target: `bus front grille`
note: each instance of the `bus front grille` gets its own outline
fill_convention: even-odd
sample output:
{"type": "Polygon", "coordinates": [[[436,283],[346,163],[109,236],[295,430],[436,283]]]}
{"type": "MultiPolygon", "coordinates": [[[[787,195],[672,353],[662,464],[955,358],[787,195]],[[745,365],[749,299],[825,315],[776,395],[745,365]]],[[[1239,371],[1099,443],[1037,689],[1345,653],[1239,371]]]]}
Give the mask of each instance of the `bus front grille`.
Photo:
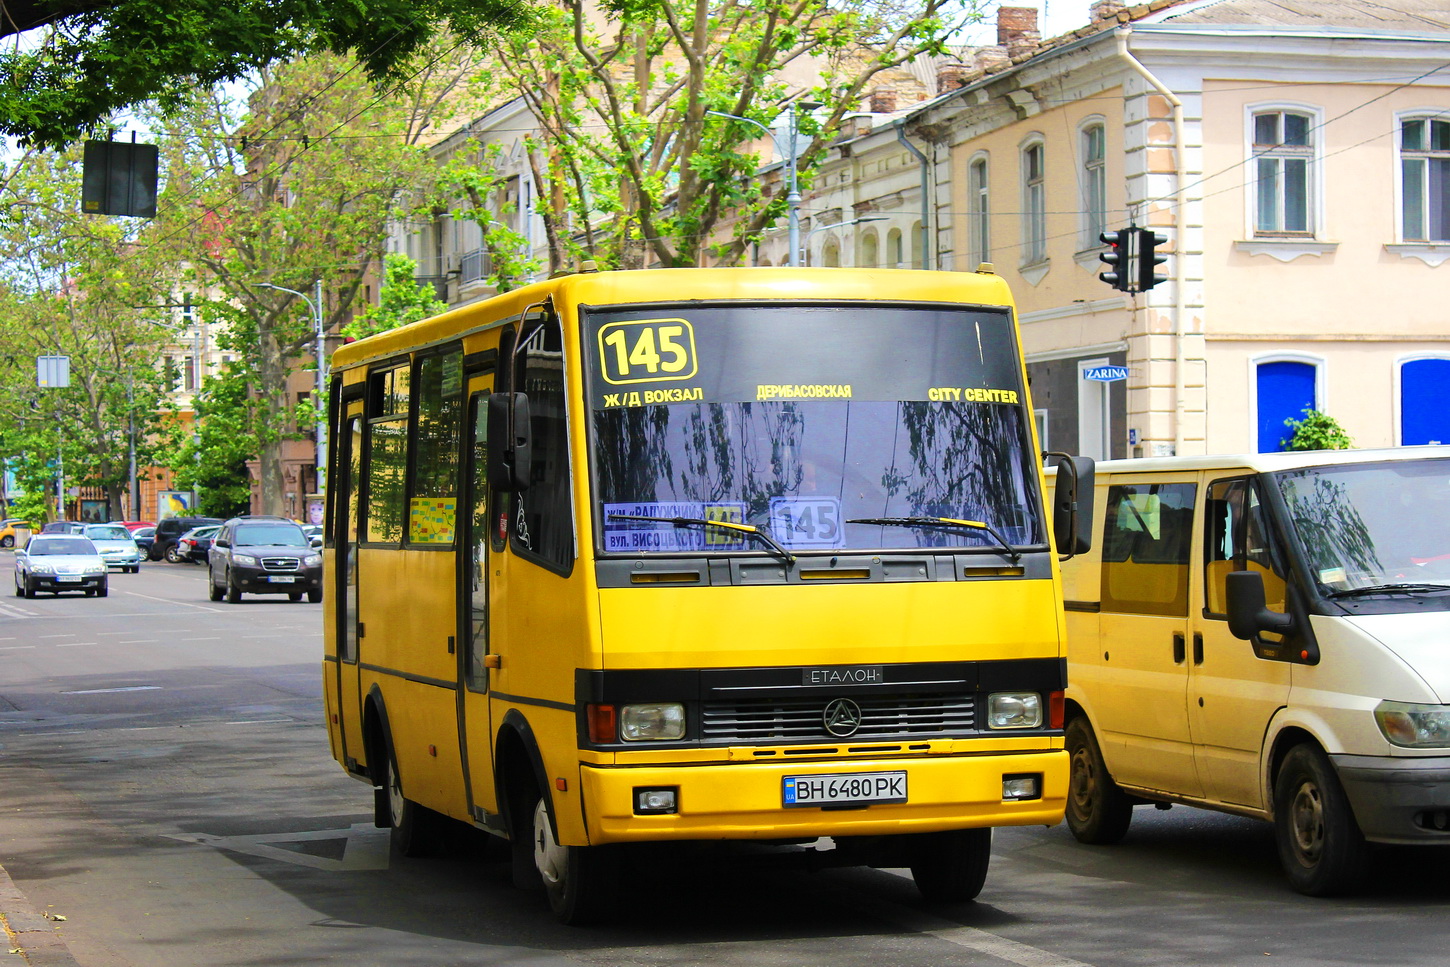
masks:
{"type": "MultiPolygon", "coordinates": [[[[725,741],[751,743],[812,740],[839,741],[845,736],[833,735],[825,726],[825,709],[831,698],[786,701],[769,699],[704,703],[702,709],[702,738],[706,741],[725,741]]],[[[860,727],[848,737],[853,741],[899,737],[947,737],[975,733],[975,704],[972,695],[930,696],[896,696],[853,699],[861,709],[860,727]]]]}

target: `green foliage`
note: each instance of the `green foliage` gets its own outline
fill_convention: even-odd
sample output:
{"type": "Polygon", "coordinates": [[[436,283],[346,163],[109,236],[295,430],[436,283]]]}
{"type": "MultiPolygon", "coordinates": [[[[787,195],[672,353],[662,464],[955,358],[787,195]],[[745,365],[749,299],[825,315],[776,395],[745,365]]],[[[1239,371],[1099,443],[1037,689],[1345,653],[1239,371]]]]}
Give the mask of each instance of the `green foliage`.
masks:
{"type": "Polygon", "coordinates": [[[153,100],[169,110],[185,106],[196,89],[243,78],[273,63],[311,52],[354,53],[372,80],[394,84],[411,74],[410,58],[445,25],[461,37],[475,37],[490,29],[524,23],[528,7],[506,0],[233,0],[224,4],[198,0],[14,0],[6,5],[0,36],[38,27],[44,34],[41,43],[8,45],[0,57],[0,133],[40,147],[61,148],[99,129],[115,113],[153,100]]]}
{"type": "Polygon", "coordinates": [[[1305,407],[1303,419],[1285,419],[1285,425],[1289,431],[1286,437],[1285,449],[1291,451],[1352,449],[1353,445],[1351,438],[1334,418],[1318,410],[1305,407]]]}
{"type": "MultiPolygon", "coordinates": [[[[447,304],[436,299],[429,287],[416,283],[416,262],[402,253],[389,253],[384,258],[384,279],[377,304],[368,306],[341,330],[344,336],[359,339],[425,319],[447,310],[447,304]]],[[[299,413],[299,422],[306,422],[308,418],[299,413]]]]}

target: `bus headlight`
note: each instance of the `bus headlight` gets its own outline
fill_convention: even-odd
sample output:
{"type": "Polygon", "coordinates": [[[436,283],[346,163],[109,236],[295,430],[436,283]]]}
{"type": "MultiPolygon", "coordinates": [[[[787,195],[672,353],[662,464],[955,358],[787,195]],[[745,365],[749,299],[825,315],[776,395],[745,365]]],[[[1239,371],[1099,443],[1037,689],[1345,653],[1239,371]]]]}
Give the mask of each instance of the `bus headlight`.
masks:
{"type": "Polygon", "coordinates": [[[989,694],[987,701],[987,726],[992,729],[1025,729],[1041,727],[1043,722],[1043,705],[1041,695],[1035,692],[998,692],[989,694]]]}
{"type": "Polygon", "coordinates": [[[683,738],[685,733],[685,715],[683,705],[676,703],[624,705],[619,712],[619,734],[624,741],[648,741],[677,740],[683,738]]]}
{"type": "Polygon", "coordinates": [[[1397,746],[1412,748],[1450,748],[1450,707],[1383,701],[1376,708],[1374,713],[1377,724],[1388,741],[1397,746]]]}

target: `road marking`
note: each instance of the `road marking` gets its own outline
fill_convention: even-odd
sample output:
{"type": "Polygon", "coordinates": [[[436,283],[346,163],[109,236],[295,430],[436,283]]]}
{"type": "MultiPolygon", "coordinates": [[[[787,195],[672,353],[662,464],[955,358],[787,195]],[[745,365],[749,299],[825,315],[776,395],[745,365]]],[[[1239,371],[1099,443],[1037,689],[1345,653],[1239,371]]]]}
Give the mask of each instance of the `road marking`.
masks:
{"type": "Polygon", "coordinates": [[[229,726],[236,725],[265,724],[273,724],[290,723],[294,720],[290,718],[272,718],[274,719],[251,720],[241,720],[224,722],[224,724],[229,726]]]}
{"type": "Polygon", "coordinates": [[[18,650],[33,649],[37,647],[34,645],[16,645],[14,646],[0,646],[0,650],[6,651],[11,650],[18,650]]]}
{"type": "Polygon", "coordinates": [[[41,639],[59,638],[70,637],[75,637],[74,633],[69,633],[65,634],[45,635],[36,636],[41,639]]]}
{"type": "Polygon", "coordinates": [[[162,686],[146,685],[140,685],[136,686],[126,686],[84,690],[65,691],[60,694],[80,695],[101,694],[142,691],[147,690],[160,690],[162,686]]]}
{"type": "Polygon", "coordinates": [[[358,823],[347,828],[308,832],[264,834],[245,836],[216,836],[208,834],[168,834],[167,838],[251,855],[328,872],[345,872],[383,870],[389,867],[389,830],[377,828],[370,823],[358,823]],[[304,844],[330,841],[344,840],[341,860],[286,848],[283,844],[304,844]]]}
{"type": "Polygon", "coordinates": [[[98,644],[98,642],[88,641],[81,642],[61,642],[55,643],[55,647],[93,646],[98,644]]]}
{"type": "Polygon", "coordinates": [[[162,598],[144,594],[133,591],[128,590],[120,592],[125,594],[160,602],[170,605],[183,605],[187,607],[214,613],[226,613],[226,609],[214,608],[183,601],[179,601],[174,599],[162,598]]]}

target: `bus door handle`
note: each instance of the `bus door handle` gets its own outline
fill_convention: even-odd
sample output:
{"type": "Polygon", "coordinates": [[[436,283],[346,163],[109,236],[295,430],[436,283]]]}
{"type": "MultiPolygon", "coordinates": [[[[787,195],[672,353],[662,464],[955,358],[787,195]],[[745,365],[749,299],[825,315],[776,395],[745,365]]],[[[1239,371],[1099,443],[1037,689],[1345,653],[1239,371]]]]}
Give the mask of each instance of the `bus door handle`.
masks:
{"type": "Polygon", "coordinates": [[[1181,664],[1185,661],[1186,657],[1185,635],[1180,632],[1173,634],[1173,659],[1175,664],[1181,664]]]}
{"type": "Polygon", "coordinates": [[[501,656],[497,654],[488,654],[483,657],[483,664],[485,668],[497,669],[501,667],[501,656]]]}
{"type": "Polygon", "coordinates": [[[1195,665],[1202,665],[1204,658],[1204,652],[1203,635],[1196,631],[1193,636],[1193,661],[1195,665]]]}

